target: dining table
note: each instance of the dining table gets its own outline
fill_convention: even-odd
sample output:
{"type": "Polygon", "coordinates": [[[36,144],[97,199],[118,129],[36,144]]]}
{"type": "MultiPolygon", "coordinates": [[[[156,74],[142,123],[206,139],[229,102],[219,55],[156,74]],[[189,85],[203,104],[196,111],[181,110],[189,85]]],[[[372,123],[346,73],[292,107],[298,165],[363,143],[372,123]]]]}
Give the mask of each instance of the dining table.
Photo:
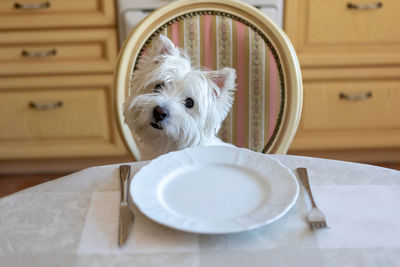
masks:
{"type": "Polygon", "coordinates": [[[118,246],[119,209],[121,189],[119,168],[121,164],[131,165],[131,176],[135,180],[135,175],[152,161],[142,161],[92,167],[71,174],[0,198],[0,266],[180,266],[184,267],[197,266],[297,266],[363,266],[400,266],[400,171],[366,164],[327,159],[290,155],[262,154],[261,159],[274,159],[291,172],[296,179],[300,179],[295,169],[302,167],[307,168],[311,187],[316,203],[326,216],[328,227],[321,229],[310,229],[306,217],[311,208],[310,200],[300,181],[298,197],[290,209],[281,217],[274,222],[241,232],[217,234],[205,234],[179,230],[160,224],[142,213],[130,198],[129,206],[134,215],[133,226],[124,246],[118,246]]]}

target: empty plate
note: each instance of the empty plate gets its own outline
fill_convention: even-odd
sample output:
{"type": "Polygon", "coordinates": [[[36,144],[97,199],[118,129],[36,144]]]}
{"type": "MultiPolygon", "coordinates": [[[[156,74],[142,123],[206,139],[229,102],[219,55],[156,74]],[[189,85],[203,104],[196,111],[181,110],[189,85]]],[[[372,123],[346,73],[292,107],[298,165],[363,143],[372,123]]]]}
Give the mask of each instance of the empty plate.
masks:
{"type": "Polygon", "coordinates": [[[133,179],[130,188],[131,197],[141,212],[151,219],[163,225],[184,231],[206,234],[218,234],[239,232],[248,230],[274,222],[281,217],[294,205],[299,193],[299,186],[297,180],[291,171],[270,156],[245,149],[228,146],[203,146],[172,152],[157,158],[140,170],[133,179]]]}

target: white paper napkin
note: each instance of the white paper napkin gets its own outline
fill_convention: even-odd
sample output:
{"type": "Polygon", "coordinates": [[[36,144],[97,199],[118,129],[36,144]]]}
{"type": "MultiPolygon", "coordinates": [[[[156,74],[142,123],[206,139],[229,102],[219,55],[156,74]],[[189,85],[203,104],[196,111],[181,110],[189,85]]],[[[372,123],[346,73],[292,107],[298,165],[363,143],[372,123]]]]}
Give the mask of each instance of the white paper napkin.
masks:
{"type": "Polygon", "coordinates": [[[316,231],[317,240],[320,248],[328,249],[351,248],[377,248],[381,247],[394,248],[400,248],[400,186],[390,185],[356,185],[348,186],[316,186],[312,187],[318,207],[326,214],[328,224],[332,228],[316,231]]]}
{"type": "Polygon", "coordinates": [[[119,248],[118,243],[119,211],[120,191],[109,191],[107,192],[95,192],[92,197],[88,213],[86,219],[78,250],[78,254],[103,254],[126,253],[136,253],[193,252],[198,250],[198,236],[193,234],[178,231],[164,227],[148,219],[138,211],[135,211],[135,216],[133,226],[130,234],[126,243],[123,247],[119,248]]]}

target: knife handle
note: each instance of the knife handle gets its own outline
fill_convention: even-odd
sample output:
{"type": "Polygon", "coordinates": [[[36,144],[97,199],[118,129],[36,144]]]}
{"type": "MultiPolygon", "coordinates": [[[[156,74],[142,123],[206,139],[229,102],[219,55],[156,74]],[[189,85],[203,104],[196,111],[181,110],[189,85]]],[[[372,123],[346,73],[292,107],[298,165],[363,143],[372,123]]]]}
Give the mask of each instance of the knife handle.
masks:
{"type": "Polygon", "coordinates": [[[131,169],[130,165],[121,165],[120,168],[120,176],[122,188],[121,193],[121,202],[128,202],[128,185],[130,174],[130,169],[131,169]]]}

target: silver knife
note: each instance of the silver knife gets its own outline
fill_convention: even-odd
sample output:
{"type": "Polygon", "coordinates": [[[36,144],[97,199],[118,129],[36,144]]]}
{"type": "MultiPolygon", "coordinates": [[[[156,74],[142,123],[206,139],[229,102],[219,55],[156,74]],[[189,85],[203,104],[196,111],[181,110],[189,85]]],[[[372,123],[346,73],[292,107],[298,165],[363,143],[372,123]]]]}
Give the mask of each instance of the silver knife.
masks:
{"type": "Polygon", "coordinates": [[[121,189],[120,215],[119,226],[119,246],[121,246],[125,243],[130,232],[134,217],[133,214],[129,208],[128,203],[128,189],[130,173],[130,165],[121,165],[119,169],[120,169],[121,189]]]}

